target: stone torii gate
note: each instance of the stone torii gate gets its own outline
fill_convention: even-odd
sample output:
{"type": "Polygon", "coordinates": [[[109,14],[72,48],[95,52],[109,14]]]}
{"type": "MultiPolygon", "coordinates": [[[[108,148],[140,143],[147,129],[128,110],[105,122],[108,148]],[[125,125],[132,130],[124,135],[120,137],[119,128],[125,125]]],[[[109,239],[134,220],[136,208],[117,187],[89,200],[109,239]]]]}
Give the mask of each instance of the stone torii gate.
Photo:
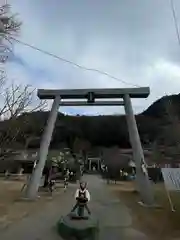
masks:
{"type": "Polygon", "coordinates": [[[26,197],[31,199],[36,198],[40,182],[40,181],[47,157],[50,143],[59,108],[59,106],[124,106],[127,122],[129,134],[130,142],[132,147],[133,153],[133,158],[135,162],[136,166],[137,180],[137,186],[141,196],[143,203],[147,205],[154,205],[154,196],[148,174],[146,170],[143,151],[133,110],[131,102],[131,98],[147,98],[150,93],[149,87],[144,87],[140,88],[130,88],[90,89],[63,89],[57,90],[39,89],[37,94],[40,99],[54,99],[47,124],[44,130],[40,146],[39,155],[39,160],[32,174],[31,179],[27,188],[26,193],[26,197]],[[112,99],[123,99],[118,101],[112,99]],[[109,101],[105,100],[102,99],[109,99],[109,101]]]}

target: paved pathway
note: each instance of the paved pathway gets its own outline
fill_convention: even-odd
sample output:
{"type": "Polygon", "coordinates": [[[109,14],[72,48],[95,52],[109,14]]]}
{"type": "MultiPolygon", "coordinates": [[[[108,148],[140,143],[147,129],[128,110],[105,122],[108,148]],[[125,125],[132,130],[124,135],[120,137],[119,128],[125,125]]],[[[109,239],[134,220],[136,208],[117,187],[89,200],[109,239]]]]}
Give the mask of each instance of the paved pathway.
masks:
{"type": "Polygon", "coordinates": [[[111,240],[109,239],[116,240],[147,240],[146,236],[140,232],[135,230],[130,227],[132,223],[131,218],[129,211],[125,205],[117,198],[116,198],[103,182],[104,181],[97,176],[85,176],[88,183],[89,188],[92,193],[92,197],[91,206],[92,212],[98,216],[100,223],[100,240],[111,240]]]}
{"type": "MultiPolygon", "coordinates": [[[[102,240],[110,240],[108,239],[117,240],[121,239],[124,240],[133,240],[131,239],[143,240],[147,239],[144,235],[136,231],[131,228],[131,218],[127,208],[117,199],[109,191],[106,186],[101,179],[97,176],[92,175],[88,175],[84,177],[88,183],[88,187],[92,196],[92,200],[90,203],[90,207],[93,213],[99,218],[100,224],[101,229],[99,239],[102,240]]],[[[62,195],[57,199],[47,205],[44,211],[32,216],[26,218],[11,227],[3,232],[0,232],[0,239],[7,240],[15,240],[13,239],[22,240],[61,240],[61,238],[56,234],[55,225],[61,215],[66,215],[71,208],[74,202],[73,198],[72,198],[75,190],[75,186],[69,189],[66,193],[62,195]]]]}

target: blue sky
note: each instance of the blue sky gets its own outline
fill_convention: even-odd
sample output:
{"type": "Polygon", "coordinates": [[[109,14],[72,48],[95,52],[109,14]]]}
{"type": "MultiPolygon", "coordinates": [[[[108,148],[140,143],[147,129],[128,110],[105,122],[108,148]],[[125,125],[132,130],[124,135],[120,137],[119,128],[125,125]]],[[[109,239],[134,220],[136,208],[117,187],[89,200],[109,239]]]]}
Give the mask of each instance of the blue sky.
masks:
{"type": "MultiPolygon", "coordinates": [[[[18,17],[23,23],[19,39],[23,41],[90,68],[94,68],[108,72],[113,75],[128,82],[142,86],[150,86],[151,90],[151,96],[146,100],[133,100],[133,105],[136,113],[142,111],[154,101],[165,94],[180,93],[180,70],[179,66],[180,58],[180,47],[178,44],[175,32],[172,15],[168,0],[115,0],[111,1],[107,0],[93,0],[89,1],[81,0],[50,0],[9,0],[13,13],[19,13],[18,17]]],[[[19,83],[30,84],[37,88],[97,88],[120,87],[132,87],[115,80],[99,74],[90,72],[83,71],[71,65],[52,58],[20,44],[16,43],[14,46],[14,56],[6,66],[9,78],[19,83]]],[[[72,108],[68,107],[61,110],[67,113],[99,114],[115,114],[124,112],[122,108],[116,107],[86,107],[72,108]]],[[[180,1],[174,0],[179,23],[180,26],[180,1]]]]}

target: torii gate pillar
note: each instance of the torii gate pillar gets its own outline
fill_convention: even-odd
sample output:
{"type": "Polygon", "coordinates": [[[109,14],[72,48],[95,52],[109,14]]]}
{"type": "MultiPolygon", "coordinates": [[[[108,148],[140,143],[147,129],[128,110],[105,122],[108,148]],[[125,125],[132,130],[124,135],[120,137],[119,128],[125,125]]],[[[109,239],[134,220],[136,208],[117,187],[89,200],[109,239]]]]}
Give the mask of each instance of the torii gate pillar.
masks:
{"type": "Polygon", "coordinates": [[[52,136],[57,116],[60,103],[60,96],[56,96],[52,105],[48,120],[47,125],[45,128],[42,138],[40,146],[39,155],[39,160],[35,167],[33,172],[31,176],[30,182],[27,187],[26,192],[26,197],[30,199],[33,199],[37,197],[37,193],[38,191],[39,185],[45,164],[48,155],[48,151],[52,136]]]}
{"type": "Polygon", "coordinates": [[[142,202],[148,205],[153,205],[154,203],[154,196],[151,184],[148,176],[147,171],[145,166],[144,155],[137,126],[134,114],[133,115],[133,110],[131,100],[129,95],[125,94],[123,98],[124,98],[124,107],[126,115],[127,122],[129,134],[130,142],[132,147],[133,153],[133,157],[136,167],[136,175],[137,185],[138,189],[141,194],[142,202]]]}

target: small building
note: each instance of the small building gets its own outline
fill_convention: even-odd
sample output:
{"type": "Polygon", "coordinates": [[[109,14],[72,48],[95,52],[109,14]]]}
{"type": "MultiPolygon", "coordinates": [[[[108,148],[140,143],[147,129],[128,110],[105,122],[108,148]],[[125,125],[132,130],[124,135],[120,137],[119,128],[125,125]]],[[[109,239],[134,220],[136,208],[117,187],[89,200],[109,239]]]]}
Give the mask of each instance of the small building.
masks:
{"type": "Polygon", "coordinates": [[[24,173],[28,173],[32,172],[32,170],[34,163],[37,159],[38,153],[36,150],[32,151],[33,150],[27,151],[29,150],[15,150],[9,149],[9,150],[2,160],[0,162],[0,173],[3,173],[7,171],[7,170],[12,173],[18,173],[21,168],[22,168],[24,169],[24,173]]]}

